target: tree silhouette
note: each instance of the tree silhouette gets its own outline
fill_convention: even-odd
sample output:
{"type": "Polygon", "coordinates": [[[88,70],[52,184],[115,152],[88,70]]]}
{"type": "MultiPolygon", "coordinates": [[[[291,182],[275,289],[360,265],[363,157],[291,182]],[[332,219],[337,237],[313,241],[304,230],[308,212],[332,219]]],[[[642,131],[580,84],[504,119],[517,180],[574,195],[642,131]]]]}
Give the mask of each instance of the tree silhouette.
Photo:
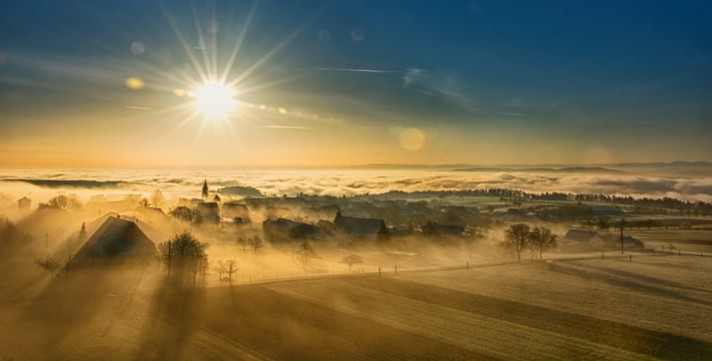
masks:
{"type": "Polygon", "coordinates": [[[180,277],[186,272],[190,272],[193,277],[193,284],[195,284],[195,280],[198,274],[206,275],[208,265],[208,257],[206,251],[208,244],[200,242],[189,230],[176,235],[168,241],[158,245],[159,257],[168,267],[170,272],[180,277]]]}
{"type": "Polygon", "coordinates": [[[521,252],[528,247],[530,236],[530,227],[526,224],[520,223],[509,226],[511,227],[505,231],[506,242],[514,248],[516,252],[518,259],[519,263],[521,263],[521,252]]]}
{"type": "Polygon", "coordinates": [[[304,241],[299,246],[297,252],[297,259],[302,265],[304,270],[310,265],[311,259],[316,256],[315,252],[312,246],[308,242],[304,241]]]}
{"type": "Polygon", "coordinates": [[[541,227],[537,226],[532,229],[529,235],[529,240],[530,246],[533,250],[538,251],[539,255],[539,259],[542,259],[542,254],[544,250],[554,248],[557,246],[556,236],[552,234],[551,230],[545,227],[541,227]]]}
{"type": "Polygon", "coordinates": [[[73,211],[81,209],[81,204],[75,196],[69,196],[64,194],[60,194],[50,199],[47,204],[50,206],[62,209],[68,211],[73,211]]]}
{"type": "Polygon", "coordinates": [[[265,243],[262,240],[258,235],[249,238],[247,241],[253,249],[254,253],[257,254],[257,252],[260,248],[264,247],[265,243]]]}
{"type": "Polygon", "coordinates": [[[160,208],[165,201],[165,199],[160,189],[155,189],[151,195],[151,202],[154,207],[160,208]]]}
{"type": "Polygon", "coordinates": [[[349,272],[350,272],[353,265],[363,263],[363,259],[360,256],[353,254],[346,257],[344,257],[341,261],[341,263],[347,264],[349,268],[349,272]]]}
{"type": "Polygon", "coordinates": [[[34,256],[33,259],[36,266],[50,274],[51,278],[54,278],[61,270],[63,266],[60,261],[53,257],[48,255],[44,256],[34,256]]]}

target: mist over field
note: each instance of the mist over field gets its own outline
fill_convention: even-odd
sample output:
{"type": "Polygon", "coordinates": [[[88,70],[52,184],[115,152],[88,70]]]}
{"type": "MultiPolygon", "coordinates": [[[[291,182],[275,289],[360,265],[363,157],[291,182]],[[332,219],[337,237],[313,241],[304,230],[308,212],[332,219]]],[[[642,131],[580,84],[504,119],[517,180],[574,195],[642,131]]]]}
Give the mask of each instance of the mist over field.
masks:
{"type": "Polygon", "coordinates": [[[312,361],[568,361],[712,361],[712,127],[712,2],[708,0],[645,1],[335,0],[120,0],[1,0],[0,5],[0,361],[213,361],[217,360],[312,361]]]}

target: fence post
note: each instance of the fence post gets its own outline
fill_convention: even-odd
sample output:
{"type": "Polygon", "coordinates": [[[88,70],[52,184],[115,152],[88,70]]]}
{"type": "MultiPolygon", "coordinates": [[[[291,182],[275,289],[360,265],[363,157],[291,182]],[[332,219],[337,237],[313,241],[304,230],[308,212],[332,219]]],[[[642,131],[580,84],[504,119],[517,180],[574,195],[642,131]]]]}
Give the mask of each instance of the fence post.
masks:
{"type": "Polygon", "coordinates": [[[171,274],[171,242],[169,239],[168,244],[168,275],[170,278],[171,274]]]}
{"type": "Polygon", "coordinates": [[[378,270],[378,274],[380,278],[381,275],[381,268],[379,265],[378,270]]]}

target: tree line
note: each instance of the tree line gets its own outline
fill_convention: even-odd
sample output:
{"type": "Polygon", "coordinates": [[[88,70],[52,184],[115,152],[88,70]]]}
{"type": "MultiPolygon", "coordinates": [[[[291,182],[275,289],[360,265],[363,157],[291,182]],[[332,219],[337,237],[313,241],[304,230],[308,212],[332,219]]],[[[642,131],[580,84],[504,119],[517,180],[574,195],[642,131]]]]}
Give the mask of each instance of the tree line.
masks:
{"type": "Polygon", "coordinates": [[[539,253],[539,259],[542,259],[543,251],[557,247],[557,236],[553,234],[551,230],[545,227],[537,226],[533,228],[524,223],[519,223],[510,226],[505,232],[505,245],[515,251],[519,262],[521,263],[521,252],[528,249],[539,253]]]}

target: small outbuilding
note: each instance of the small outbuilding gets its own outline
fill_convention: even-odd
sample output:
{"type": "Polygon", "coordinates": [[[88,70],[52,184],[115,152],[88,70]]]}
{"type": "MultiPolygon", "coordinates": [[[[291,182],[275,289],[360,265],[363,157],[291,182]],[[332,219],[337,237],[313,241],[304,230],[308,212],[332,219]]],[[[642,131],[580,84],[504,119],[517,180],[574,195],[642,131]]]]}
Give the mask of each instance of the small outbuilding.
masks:
{"type": "Polygon", "coordinates": [[[18,208],[21,210],[26,210],[31,208],[31,199],[25,196],[24,196],[18,200],[18,208]]]}
{"type": "Polygon", "coordinates": [[[587,230],[569,230],[561,241],[559,245],[560,250],[565,251],[575,251],[579,252],[597,250],[601,250],[604,245],[603,238],[598,233],[587,230]]]}

